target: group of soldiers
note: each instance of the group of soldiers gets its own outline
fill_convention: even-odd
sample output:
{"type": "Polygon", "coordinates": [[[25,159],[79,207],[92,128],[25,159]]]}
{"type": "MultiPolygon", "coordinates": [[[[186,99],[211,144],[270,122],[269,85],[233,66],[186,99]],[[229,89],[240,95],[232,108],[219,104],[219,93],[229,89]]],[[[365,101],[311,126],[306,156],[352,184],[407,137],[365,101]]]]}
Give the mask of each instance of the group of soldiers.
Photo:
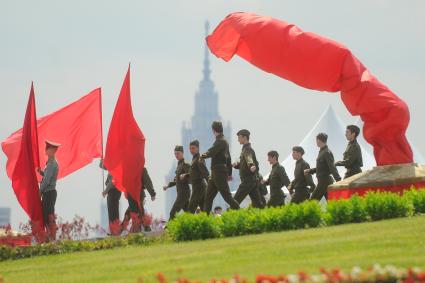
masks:
{"type": "Polygon", "coordinates": [[[279,153],[274,150],[268,152],[268,160],[272,167],[270,174],[267,178],[263,178],[259,172],[259,164],[255,152],[250,143],[250,132],[244,128],[237,133],[238,141],[243,147],[238,162],[232,163],[228,143],[223,134],[222,122],[214,121],[211,127],[216,140],[212,146],[207,152],[200,154],[199,149],[199,141],[195,140],[190,142],[189,149],[193,157],[191,164],[184,162],[184,147],[178,144],[173,151],[178,163],[173,181],[163,187],[164,191],[174,186],[177,190],[177,196],[170,213],[170,221],[181,210],[192,213],[200,211],[210,213],[214,199],[219,192],[231,209],[239,209],[242,201],[249,195],[252,206],[256,208],[263,208],[267,206],[280,206],[285,204],[285,195],[281,188],[287,187],[291,195],[291,203],[299,203],[312,199],[320,201],[324,196],[327,200],[327,189],[334,181],[340,181],[341,179],[336,167],[343,166],[347,169],[344,179],[361,172],[361,167],[363,166],[361,149],[356,139],[360,133],[359,127],[352,125],[347,126],[345,134],[348,144],[341,161],[335,162],[333,154],[327,145],[327,133],[319,133],[316,137],[316,144],[320,149],[316,162],[316,167],[312,168],[303,158],[304,150],[301,146],[293,146],[292,151],[292,156],[296,163],[294,174],[294,179],[290,181],[283,166],[279,162],[279,153]],[[232,180],[232,173],[233,169],[239,170],[241,182],[235,194],[232,196],[228,182],[232,180]],[[211,175],[204,161],[211,157],[211,175]],[[270,199],[266,202],[265,197],[268,193],[266,186],[270,186],[270,199]],[[312,174],[317,176],[317,185],[313,182],[312,174]]]}
{"type": "MultiPolygon", "coordinates": [[[[292,151],[292,156],[296,163],[293,181],[289,179],[284,168],[279,162],[279,153],[274,150],[268,152],[268,161],[272,167],[268,178],[263,178],[259,171],[259,165],[255,152],[250,143],[250,132],[244,128],[237,133],[238,141],[243,147],[238,161],[233,164],[229,150],[229,145],[223,134],[222,122],[214,121],[211,126],[215,141],[212,146],[207,152],[200,154],[200,145],[198,140],[190,141],[189,150],[193,157],[190,164],[184,161],[184,147],[178,144],[173,151],[178,162],[174,179],[163,187],[164,191],[176,185],[177,196],[170,213],[170,221],[181,210],[192,213],[203,211],[207,213],[211,212],[214,199],[219,192],[231,209],[239,209],[243,200],[249,195],[253,208],[263,208],[267,206],[280,206],[285,204],[285,195],[281,188],[287,187],[291,195],[291,203],[299,203],[311,199],[320,200],[327,197],[328,186],[341,178],[335,166],[344,166],[346,170],[345,179],[361,172],[362,162],[361,148],[356,141],[361,129],[354,125],[347,126],[346,133],[348,144],[341,161],[335,162],[332,152],[327,145],[327,134],[319,133],[316,137],[316,143],[320,149],[316,162],[316,168],[310,168],[309,164],[303,159],[304,149],[300,146],[293,146],[292,151]],[[241,182],[235,194],[232,195],[228,182],[232,180],[232,173],[233,169],[239,170],[241,182]],[[204,161],[211,157],[211,167],[209,171],[204,161]],[[266,203],[265,195],[269,194],[266,186],[270,187],[270,197],[266,203]],[[317,178],[317,186],[312,180],[313,173],[317,178]]],[[[106,188],[102,193],[103,197],[107,197],[107,203],[110,234],[118,235],[127,228],[131,220],[130,232],[140,232],[142,228],[146,231],[150,229],[145,220],[144,202],[147,190],[153,202],[157,196],[151,179],[145,167],[142,173],[142,187],[140,197],[140,207],[131,196],[127,194],[128,205],[123,222],[119,217],[119,202],[122,193],[113,185],[112,176],[109,172],[105,183],[106,188]]],[[[55,217],[56,183],[59,168],[55,155],[60,145],[46,140],[46,152],[48,159],[45,169],[38,171],[43,177],[40,187],[44,220],[49,237],[54,240],[56,233],[55,217]]],[[[107,170],[101,161],[100,166],[103,170],[107,170]]]]}

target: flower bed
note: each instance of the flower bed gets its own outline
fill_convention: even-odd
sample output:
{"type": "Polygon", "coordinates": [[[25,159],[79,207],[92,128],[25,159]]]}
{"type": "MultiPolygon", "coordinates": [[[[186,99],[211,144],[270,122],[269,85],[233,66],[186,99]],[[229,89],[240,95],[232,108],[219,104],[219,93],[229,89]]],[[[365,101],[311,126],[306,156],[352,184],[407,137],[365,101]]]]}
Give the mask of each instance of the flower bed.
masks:
{"type": "MultiPolygon", "coordinates": [[[[364,270],[358,267],[354,267],[350,272],[345,272],[339,269],[321,269],[319,274],[311,275],[301,271],[296,274],[274,276],[261,274],[256,276],[255,281],[249,281],[239,276],[235,276],[231,279],[222,279],[218,280],[214,279],[206,281],[210,283],[246,283],[250,282],[263,283],[345,283],[425,283],[425,270],[418,268],[397,268],[393,266],[389,266],[381,267],[380,265],[376,265],[368,269],[364,270]]],[[[191,281],[191,280],[184,278],[179,278],[173,281],[168,281],[162,273],[158,273],[156,278],[159,283],[177,282],[180,283],[199,283],[202,281],[196,280],[191,281]]],[[[137,282],[143,282],[143,278],[139,278],[137,282]]]]}

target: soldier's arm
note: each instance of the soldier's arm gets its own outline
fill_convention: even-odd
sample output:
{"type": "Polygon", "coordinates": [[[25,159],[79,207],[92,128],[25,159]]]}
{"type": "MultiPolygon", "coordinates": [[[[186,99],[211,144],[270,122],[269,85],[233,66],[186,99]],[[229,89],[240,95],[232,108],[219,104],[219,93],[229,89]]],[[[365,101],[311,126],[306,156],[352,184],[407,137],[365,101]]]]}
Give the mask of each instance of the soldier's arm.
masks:
{"type": "Polygon", "coordinates": [[[287,187],[289,187],[290,181],[288,177],[284,168],[285,167],[280,167],[279,171],[279,175],[281,182],[281,184],[287,187]]]}
{"type": "Polygon", "coordinates": [[[52,183],[54,176],[58,169],[56,164],[52,163],[48,163],[44,171],[44,175],[42,181],[40,185],[40,191],[42,192],[52,183]]]}
{"type": "Polygon", "coordinates": [[[254,154],[250,151],[246,151],[244,154],[244,158],[249,168],[253,166],[255,166],[253,155],[254,154]]]}
{"type": "Polygon", "coordinates": [[[229,176],[232,176],[233,166],[232,168],[232,163],[230,153],[227,149],[226,167],[227,166],[229,176]]]}
{"type": "Polygon", "coordinates": [[[209,172],[207,168],[204,160],[199,160],[198,163],[198,165],[202,178],[207,179],[208,179],[209,175],[209,172]]]}
{"type": "Polygon", "coordinates": [[[338,166],[342,166],[349,167],[353,165],[356,161],[358,155],[358,151],[356,147],[351,146],[346,153],[344,158],[345,158],[344,160],[336,162],[335,165],[338,166]]]}
{"type": "MultiPolygon", "coordinates": [[[[305,175],[306,183],[309,187],[310,186],[311,189],[314,190],[316,186],[313,180],[312,175],[307,175],[306,177],[305,175]]],[[[307,164],[306,164],[304,169],[310,169],[310,166],[307,164]]]]}
{"type": "Polygon", "coordinates": [[[146,189],[151,197],[154,197],[156,194],[152,181],[146,168],[144,168],[142,178],[142,183],[143,185],[146,189]]]}
{"type": "Polygon", "coordinates": [[[208,151],[201,155],[201,158],[205,159],[213,157],[219,153],[221,151],[222,151],[225,146],[225,142],[215,141],[213,145],[208,151]]]}
{"type": "Polygon", "coordinates": [[[335,179],[337,181],[341,180],[341,178],[338,172],[334,163],[334,159],[332,153],[331,155],[330,153],[325,155],[325,160],[329,169],[329,170],[335,179]]]}

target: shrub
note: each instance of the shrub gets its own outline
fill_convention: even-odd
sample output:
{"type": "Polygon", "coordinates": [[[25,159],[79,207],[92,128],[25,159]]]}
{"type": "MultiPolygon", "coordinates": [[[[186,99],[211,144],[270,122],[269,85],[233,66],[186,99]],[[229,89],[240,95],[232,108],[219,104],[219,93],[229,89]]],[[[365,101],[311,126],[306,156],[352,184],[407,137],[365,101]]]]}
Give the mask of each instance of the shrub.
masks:
{"type": "Polygon", "coordinates": [[[196,215],[185,213],[177,216],[174,220],[170,221],[167,227],[170,235],[174,240],[179,241],[183,241],[196,240],[203,239],[216,238],[220,236],[220,221],[216,218],[203,213],[196,215]]]}
{"type": "Polygon", "coordinates": [[[412,188],[412,189],[404,193],[403,197],[407,199],[407,201],[411,202],[414,208],[414,212],[417,214],[421,213],[425,213],[425,189],[417,190],[416,190],[412,188]]]}
{"type": "Polygon", "coordinates": [[[327,210],[326,221],[328,225],[335,225],[348,223],[352,222],[353,211],[353,207],[352,203],[348,200],[342,199],[344,200],[333,201],[329,201],[327,205],[327,210]]]}
{"type": "Polygon", "coordinates": [[[351,218],[351,222],[358,223],[364,222],[368,220],[368,215],[366,210],[366,206],[364,198],[359,197],[358,195],[354,195],[348,200],[351,204],[352,213],[351,218]]]}
{"type": "Polygon", "coordinates": [[[409,199],[405,197],[403,198],[396,194],[384,192],[378,193],[373,193],[368,193],[365,197],[365,204],[366,210],[371,219],[375,221],[378,220],[393,218],[413,215],[413,206],[409,199]]]}

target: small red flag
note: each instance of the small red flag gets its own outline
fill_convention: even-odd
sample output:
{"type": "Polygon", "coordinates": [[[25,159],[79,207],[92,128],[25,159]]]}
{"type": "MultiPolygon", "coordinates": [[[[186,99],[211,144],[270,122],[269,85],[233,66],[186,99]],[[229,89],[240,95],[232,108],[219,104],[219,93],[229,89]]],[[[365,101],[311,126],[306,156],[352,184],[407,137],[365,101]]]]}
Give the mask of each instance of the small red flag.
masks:
{"type": "Polygon", "coordinates": [[[35,234],[44,229],[43,216],[39,191],[36,169],[40,167],[38,146],[37,128],[36,111],[34,90],[32,85],[26,111],[24,123],[22,131],[22,137],[19,144],[18,155],[12,170],[12,186],[19,203],[31,220],[33,232],[35,234]]]}
{"type": "Polygon", "coordinates": [[[133,115],[130,93],[130,67],[129,67],[115,108],[108,135],[105,154],[104,165],[113,177],[113,181],[117,189],[129,195],[140,205],[141,179],[145,161],[144,154],[145,142],[145,138],[136,121],[133,115]]]}

